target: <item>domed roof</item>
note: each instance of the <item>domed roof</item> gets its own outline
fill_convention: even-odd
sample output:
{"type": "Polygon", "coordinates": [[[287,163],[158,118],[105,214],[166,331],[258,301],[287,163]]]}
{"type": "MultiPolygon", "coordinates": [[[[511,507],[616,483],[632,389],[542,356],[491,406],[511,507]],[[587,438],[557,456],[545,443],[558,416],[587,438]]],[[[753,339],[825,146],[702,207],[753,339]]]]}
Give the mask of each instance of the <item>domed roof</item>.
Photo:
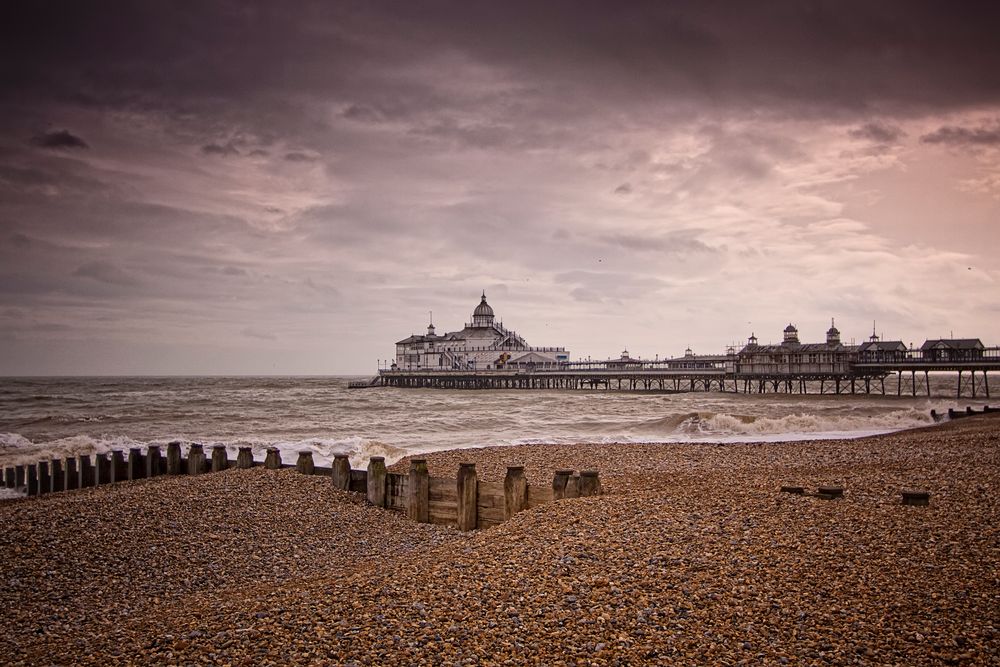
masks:
{"type": "Polygon", "coordinates": [[[794,325],[790,324],[784,329],[784,332],[788,333],[797,332],[797,328],[794,325]]]}
{"type": "Polygon", "coordinates": [[[473,313],[473,317],[494,317],[494,312],[491,306],[486,301],[485,293],[483,293],[480,304],[476,307],[473,313]]]}

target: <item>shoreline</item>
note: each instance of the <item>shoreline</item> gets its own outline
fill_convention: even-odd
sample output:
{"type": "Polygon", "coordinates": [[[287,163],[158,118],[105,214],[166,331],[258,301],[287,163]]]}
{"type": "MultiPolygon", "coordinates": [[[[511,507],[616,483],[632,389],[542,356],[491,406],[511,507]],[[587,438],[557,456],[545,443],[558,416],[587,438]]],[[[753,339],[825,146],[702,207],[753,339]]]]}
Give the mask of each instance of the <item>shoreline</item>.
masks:
{"type": "Polygon", "coordinates": [[[12,664],[109,664],[209,661],[228,664],[351,663],[576,664],[699,663],[808,664],[812,663],[995,664],[1000,657],[1000,579],[995,527],[1000,519],[1000,416],[988,415],[866,438],[747,445],[535,445],[453,450],[424,455],[432,474],[453,474],[459,462],[475,461],[481,480],[502,480],[506,465],[523,464],[530,484],[550,483],[554,468],[599,469],[607,496],[553,502],[518,514],[499,526],[469,533],[409,521],[330,488],[329,479],[258,469],[134,482],[0,504],[4,561],[0,591],[0,653],[12,664]],[[778,492],[784,484],[844,486],[844,498],[829,501],[778,492]],[[908,488],[931,491],[930,507],[902,506],[899,493],[908,488]]]}

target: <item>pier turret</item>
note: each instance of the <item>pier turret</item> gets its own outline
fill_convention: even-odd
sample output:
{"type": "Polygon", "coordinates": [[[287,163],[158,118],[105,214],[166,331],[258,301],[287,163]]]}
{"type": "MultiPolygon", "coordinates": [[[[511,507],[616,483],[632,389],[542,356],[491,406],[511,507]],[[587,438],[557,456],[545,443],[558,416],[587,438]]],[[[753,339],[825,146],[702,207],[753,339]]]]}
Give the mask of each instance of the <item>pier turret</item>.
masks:
{"type": "Polygon", "coordinates": [[[838,346],[841,342],[839,330],[835,326],[835,322],[833,318],[831,318],[831,326],[826,335],[826,341],[828,346],[838,346]]]}
{"type": "Polygon", "coordinates": [[[789,345],[791,344],[799,344],[798,329],[791,323],[784,329],[783,336],[783,344],[789,345]]]}
{"type": "Polygon", "coordinates": [[[493,326],[494,318],[494,312],[492,308],[487,302],[485,292],[483,292],[480,303],[473,312],[472,325],[474,327],[488,328],[493,326]]]}

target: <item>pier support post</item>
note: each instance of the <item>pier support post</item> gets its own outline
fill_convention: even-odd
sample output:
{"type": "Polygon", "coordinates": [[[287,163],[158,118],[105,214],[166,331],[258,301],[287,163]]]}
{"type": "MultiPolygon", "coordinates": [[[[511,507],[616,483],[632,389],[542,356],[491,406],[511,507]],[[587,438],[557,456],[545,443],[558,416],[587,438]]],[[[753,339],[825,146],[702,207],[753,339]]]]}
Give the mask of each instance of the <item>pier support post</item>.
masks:
{"type": "Polygon", "coordinates": [[[475,463],[461,463],[457,479],[457,522],[459,530],[464,531],[474,530],[478,523],[478,510],[477,506],[478,492],[478,481],[475,463]]]}
{"type": "Polygon", "coordinates": [[[579,495],[583,497],[597,496],[602,494],[602,489],[598,471],[594,470],[585,470],[580,472],[579,483],[579,495]]]}
{"type": "Polygon", "coordinates": [[[78,487],[82,489],[95,486],[96,481],[95,476],[95,470],[90,455],[78,455],[78,487]]]}
{"type": "Polygon", "coordinates": [[[127,466],[127,477],[129,481],[132,481],[145,478],[146,474],[145,465],[145,461],[140,448],[130,448],[127,466]]]}
{"type": "Polygon", "coordinates": [[[313,475],[315,468],[312,451],[306,450],[302,450],[298,452],[298,458],[296,464],[296,471],[301,474],[308,475],[313,475]]]}
{"type": "Polygon", "coordinates": [[[227,450],[224,445],[216,445],[212,447],[211,464],[211,472],[219,472],[228,469],[229,465],[227,450]]]}
{"type": "Polygon", "coordinates": [[[252,448],[248,446],[241,446],[239,449],[236,464],[236,469],[248,469],[253,467],[253,459],[252,448]]]}
{"type": "Polygon", "coordinates": [[[37,494],[39,495],[48,494],[51,490],[51,477],[49,461],[40,461],[37,465],[37,479],[38,477],[37,494]]]}
{"type": "Polygon", "coordinates": [[[168,444],[167,449],[166,466],[168,475],[178,475],[182,473],[181,466],[181,459],[182,461],[180,442],[174,441],[169,443],[168,444]]]}
{"type": "Polygon", "coordinates": [[[369,503],[377,507],[384,507],[386,494],[386,467],[384,461],[384,457],[379,456],[371,457],[367,469],[367,499],[369,503]]]}
{"type": "Polygon", "coordinates": [[[38,495],[38,488],[39,486],[37,464],[29,464],[26,468],[26,478],[27,496],[33,496],[38,495]]]}
{"type": "Polygon", "coordinates": [[[509,520],[513,515],[525,509],[527,505],[527,492],[528,494],[527,482],[524,471],[524,466],[508,466],[506,475],[504,481],[504,516],[505,520],[509,520]]]}
{"type": "Polygon", "coordinates": [[[79,488],[79,479],[77,465],[77,459],[74,457],[66,457],[64,460],[64,481],[63,490],[65,491],[74,490],[79,488]]]}
{"type": "Polygon", "coordinates": [[[116,483],[124,481],[128,478],[128,473],[123,451],[119,450],[112,450],[110,460],[109,479],[110,483],[116,483]]]}
{"type": "Polygon", "coordinates": [[[157,445],[148,445],[145,460],[146,465],[145,467],[146,477],[151,478],[162,475],[163,469],[163,464],[159,446],[157,445]]]}
{"type": "Polygon", "coordinates": [[[340,490],[349,491],[350,487],[351,471],[349,460],[347,454],[335,454],[331,475],[333,487],[340,490]]]}
{"type": "Polygon", "coordinates": [[[280,450],[275,447],[267,447],[264,465],[265,469],[276,470],[281,468],[281,457],[280,450]]]}
{"type": "Polygon", "coordinates": [[[51,481],[50,492],[60,492],[64,490],[65,482],[65,475],[62,459],[52,459],[50,463],[50,479],[51,481]]]}
{"type": "Polygon", "coordinates": [[[572,477],[574,471],[562,469],[555,472],[553,479],[553,500],[559,500],[566,497],[566,489],[568,480],[572,477]]]}
{"type": "Polygon", "coordinates": [[[429,523],[429,474],[426,459],[413,459],[410,463],[407,491],[407,515],[411,520],[421,523],[429,523]]]}
{"type": "Polygon", "coordinates": [[[188,454],[188,475],[199,475],[203,473],[205,468],[206,458],[204,452],[203,445],[198,443],[191,443],[188,454]]]}

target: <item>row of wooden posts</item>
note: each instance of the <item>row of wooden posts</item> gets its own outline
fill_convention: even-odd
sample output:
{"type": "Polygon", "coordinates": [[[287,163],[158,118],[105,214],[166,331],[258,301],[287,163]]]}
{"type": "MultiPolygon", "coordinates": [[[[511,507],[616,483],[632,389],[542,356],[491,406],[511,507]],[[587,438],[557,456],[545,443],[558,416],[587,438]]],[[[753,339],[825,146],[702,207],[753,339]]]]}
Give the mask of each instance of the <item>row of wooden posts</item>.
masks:
{"type": "MultiPolygon", "coordinates": [[[[463,531],[499,524],[520,511],[552,500],[600,495],[602,491],[598,471],[557,470],[550,485],[528,484],[523,466],[509,466],[503,483],[479,481],[474,463],[461,464],[456,478],[430,477],[425,459],[411,459],[408,473],[389,473],[383,457],[371,457],[367,469],[352,469],[347,454],[336,454],[331,467],[315,466],[311,451],[300,451],[294,468],[301,474],[330,476],[334,488],[365,494],[369,504],[404,513],[414,521],[458,526],[463,531]]],[[[170,442],[164,458],[158,445],[150,445],[144,454],[142,448],[130,448],[127,459],[123,451],[52,459],[4,468],[3,483],[7,488],[24,488],[28,496],[33,496],[167,475],[196,475],[234,468],[245,469],[261,465],[268,469],[288,468],[277,448],[267,448],[264,463],[254,461],[251,447],[240,447],[236,461],[229,460],[225,445],[214,445],[208,458],[201,444],[191,443],[185,459],[179,442],[170,442]]]]}

